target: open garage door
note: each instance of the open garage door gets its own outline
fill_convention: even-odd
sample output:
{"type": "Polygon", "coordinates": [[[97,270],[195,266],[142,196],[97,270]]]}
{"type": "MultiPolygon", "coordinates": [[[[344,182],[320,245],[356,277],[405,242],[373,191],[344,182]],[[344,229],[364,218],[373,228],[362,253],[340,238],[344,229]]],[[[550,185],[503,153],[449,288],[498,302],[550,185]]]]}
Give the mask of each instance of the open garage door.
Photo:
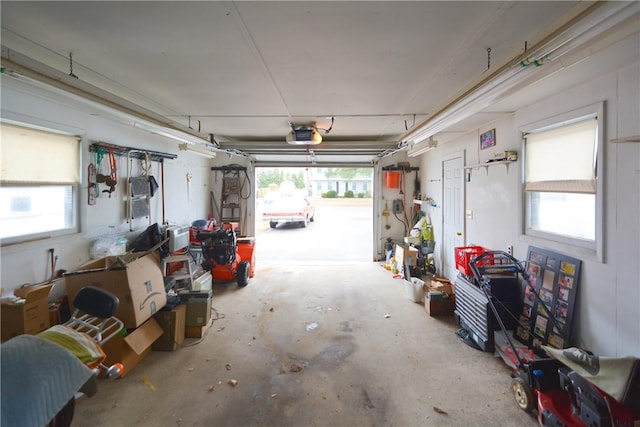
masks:
{"type": "Polygon", "coordinates": [[[255,176],[256,190],[256,256],[257,262],[302,261],[327,262],[350,262],[373,261],[373,168],[335,168],[257,167],[255,176]]]}

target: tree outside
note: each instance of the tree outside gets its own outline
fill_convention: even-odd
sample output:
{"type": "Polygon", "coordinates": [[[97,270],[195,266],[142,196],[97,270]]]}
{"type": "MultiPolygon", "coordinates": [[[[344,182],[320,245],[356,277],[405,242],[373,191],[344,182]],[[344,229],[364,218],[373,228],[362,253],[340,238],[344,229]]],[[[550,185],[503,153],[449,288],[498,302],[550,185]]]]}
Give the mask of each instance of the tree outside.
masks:
{"type": "Polygon", "coordinates": [[[373,168],[257,168],[256,177],[258,192],[258,198],[284,191],[300,190],[302,194],[313,197],[346,198],[370,198],[372,193],[373,175],[373,168]]]}
{"type": "Polygon", "coordinates": [[[307,186],[305,181],[305,170],[298,168],[285,169],[283,168],[262,168],[257,171],[257,180],[258,188],[264,189],[273,187],[273,184],[279,185],[286,181],[293,182],[296,189],[303,189],[307,186]]]}

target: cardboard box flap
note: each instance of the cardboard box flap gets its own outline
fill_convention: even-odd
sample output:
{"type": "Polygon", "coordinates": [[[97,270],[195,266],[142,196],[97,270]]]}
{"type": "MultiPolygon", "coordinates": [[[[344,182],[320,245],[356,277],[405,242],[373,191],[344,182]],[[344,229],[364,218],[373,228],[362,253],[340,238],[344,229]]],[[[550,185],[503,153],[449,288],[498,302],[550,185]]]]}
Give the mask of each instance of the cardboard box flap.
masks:
{"type": "Polygon", "coordinates": [[[452,296],[455,292],[453,284],[446,279],[436,278],[431,280],[428,284],[429,290],[438,291],[445,293],[452,296]]]}
{"type": "Polygon", "coordinates": [[[14,290],[14,295],[17,297],[26,299],[26,303],[31,303],[40,299],[48,299],[48,296],[53,285],[51,283],[50,285],[32,286],[28,287],[18,288],[14,290]]]}
{"type": "MultiPolygon", "coordinates": [[[[108,256],[88,262],[82,265],[76,270],[64,273],[67,276],[105,271],[126,269],[128,265],[149,254],[145,253],[135,252],[117,256],[108,256]]],[[[157,256],[152,256],[158,266],[160,269],[160,264],[157,256]]]]}
{"type": "Polygon", "coordinates": [[[163,330],[153,317],[151,318],[144,323],[123,339],[127,345],[138,355],[142,354],[147,349],[163,334],[163,330]]]}
{"type": "MultiPolygon", "coordinates": [[[[149,253],[134,252],[136,253],[128,253],[123,255],[107,257],[107,267],[109,270],[118,269],[125,269],[130,264],[140,259],[145,257],[149,253]]],[[[154,255],[150,258],[156,258],[154,255]]]]}

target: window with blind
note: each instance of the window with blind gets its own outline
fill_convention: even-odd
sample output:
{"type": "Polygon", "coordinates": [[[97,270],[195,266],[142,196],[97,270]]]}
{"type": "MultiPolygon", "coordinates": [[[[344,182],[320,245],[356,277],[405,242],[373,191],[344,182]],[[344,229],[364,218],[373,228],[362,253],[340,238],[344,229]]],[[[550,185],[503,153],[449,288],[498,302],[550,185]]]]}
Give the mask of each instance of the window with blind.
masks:
{"type": "Polygon", "coordinates": [[[3,122],[0,126],[1,171],[0,176],[0,238],[4,244],[52,236],[78,232],[78,194],[80,182],[80,137],[44,131],[3,122]]]}
{"type": "Polygon", "coordinates": [[[524,133],[524,157],[525,234],[536,236],[595,250],[596,246],[598,211],[597,172],[598,140],[599,130],[598,116],[592,114],[524,133]]]}

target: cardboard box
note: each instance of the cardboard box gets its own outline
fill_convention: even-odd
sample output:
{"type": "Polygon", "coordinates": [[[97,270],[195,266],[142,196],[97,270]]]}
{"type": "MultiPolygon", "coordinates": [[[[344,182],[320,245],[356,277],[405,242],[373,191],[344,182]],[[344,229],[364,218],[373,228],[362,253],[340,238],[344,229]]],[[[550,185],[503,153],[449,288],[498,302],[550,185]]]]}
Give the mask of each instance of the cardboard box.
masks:
{"type": "Polygon", "coordinates": [[[428,286],[429,290],[438,291],[445,293],[449,295],[454,295],[454,287],[448,279],[438,278],[436,279],[432,279],[428,282],[428,286]]]}
{"type": "Polygon", "coordinates": [[[69,320],[71,316],[67,300],[65,294],[64,298],[51,302],[49,302],[49,309],[50,327],[58,324],[63,324],[69,320]]]}
{"type": "Polygon", "coordinates": [[[181,346],[184,341],[185,335],[186,305],[180,304],[170,310],[160,310],[154,317],[157,322],[163,331],[162,336],[155,341],[152,347],[153,351],[174,351],[181,346]]]}
{"type": "Polygon", "coordinates": [[[451,296],[447,298],[441,299],[437,299],[433,298],[427,293],[424,300],[425,307],[425,311],[432,317],[437,316],[448,316],[454,314],[455,304],[455,296],[451,296]]]}
{"type": "Polygon", "coordinates": [[[204,326],[185,326],[185,338],[203,338],[207,331],[213,324],[213,319],[209,319],[208,323],[204,326]]]}
{"type": "Polygon", "coordinates": [[[420,237],[409,236],[405,236],[403,239],[404,243],[406,244],[410,244],[418,246],[420,245],[421,241],[420,237]]]}
{"type": "Polygon", "coordinates": [[[53,285],[47,284],[48,285],[33,286],[18,288],[13,291],[14,295],[25,300],[23,303],[17,304],[10,302],[3,302],[0,307],[1,313],[0,339],[4,341],[22,334],[36,334],[50,327],[50,322],[48,302],[49,293],[53,285]]]}
{"type": "Polygon", "coordinates": [[[49,322],[50,326],[52,326],[57,325],[61,323],[59,320],[59,315],[58,308],[56,307],[52,307],[50,308],[49,309],[49,322]]]}
{"type": "Polygon", "coordinates": [[[396,247],[394,257],[398,268],[400,271],[400,267],[404,265],[405,259],[410,266],[417,266],[418,249],[410,245],[402,244],[404,245],[397,244],[396,247]]]}
{"type": "Polygon", "coordinates": [[[65,274],[65,280],[69,304],[73,308],[73,300],[80,289],[89,285],[104,289],[114,294],[119,300],[119,306],[115,316],[123,321],[125,328],[135,328],[141,325],[166,305],[166,294],[163,277],[158,258],[155,254],[149,254],[142,256],[136,253],[124,256],[111,256],[96,260],[81,266],[78,270],[65,274]]]}
{"type": "Polygon", "coordinates": [[[124,337],[118,334],[104,344],[102,348],[106,355],[105,365],[109,366],[118,363],[122,363],[124,367],[124,371],[122,376],[126,376],[136,366],[151,352],[153,343],[163,334],[163,330],[154,318],[150,318],[139,327],[131,331],[124,337]]]}
{"type": "Polygon", "coordinates": [[[207,290],[205,291],[183,291],[179,292],[180,299],[186,306],[186,327],[197,326],[204,326],[208,324],[211,317],[212,297],[212,290],[207,290]]]}

